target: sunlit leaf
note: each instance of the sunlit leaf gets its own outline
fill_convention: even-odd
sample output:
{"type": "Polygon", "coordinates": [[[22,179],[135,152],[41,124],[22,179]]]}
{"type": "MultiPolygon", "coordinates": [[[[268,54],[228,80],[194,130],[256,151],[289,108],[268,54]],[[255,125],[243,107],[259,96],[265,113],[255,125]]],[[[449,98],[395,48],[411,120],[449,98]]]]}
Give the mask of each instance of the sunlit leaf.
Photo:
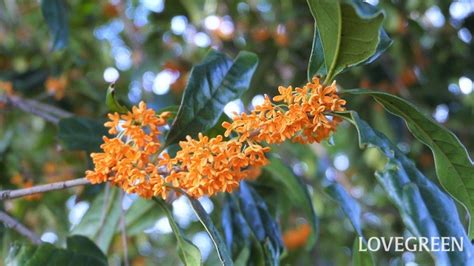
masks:
{"type": "Polygon", "coordinates": [[[372,61],[384,51],[391,43],[382,28],[382,23],[385,15],[380,11],[366,3],[359,1],[350,2],[340,1],[314,0],[308,0],[309,6],[315,20],[317,29],[314,34],[313,47],[308,68],[308,79],[315,75],[327,75],[326,82],[330,81],[339,73],[349,67],[357,65],[368,61],[372,61]]]}
{"type": "Polygon", "coordinates": [[[106,97],[106,104],[109,109],[110,112],[117,112],[122,114],[128,112],[128,110],[126,107],[119,103],[116,97],[115,86],[114,88],[115,84],[113,83],[111,84],[110,84],[107,90],[106,97]]]}

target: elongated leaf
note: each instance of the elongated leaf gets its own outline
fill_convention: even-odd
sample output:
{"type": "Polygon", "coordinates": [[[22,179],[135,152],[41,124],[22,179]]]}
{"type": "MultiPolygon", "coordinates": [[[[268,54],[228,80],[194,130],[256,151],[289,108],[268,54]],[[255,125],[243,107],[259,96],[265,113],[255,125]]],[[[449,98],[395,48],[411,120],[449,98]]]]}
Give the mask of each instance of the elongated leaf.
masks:
{"type": "Polygon", "coordinates": [[[228,265],[233,265],[232,257],[221,235],[215,226],[210,217],[206,212],[199,201],[191,197],[184,193],[191,203],[191,205],[197,217],[208,233],[217,251],[218,256],[223,265],[227,266],[228,265]]]}
{"type": "MultiPolygon", "coordinates": [[[[145,230],[153,226],[159,218],[163,216],[162,212],[156,209],[156,205],[153,201],[140,198],[136,199],[128,210],[125,217],[127,232],[127,236],[133,236],[141,233],[145,230]]],[[[120,231],[118,229],[116,233],[120,231]]]]}
{"type": "Polygon", "coordinates": [[[280,182],[287,191],[288,192],[284,192],[289,195],[294,206],[302,209],[309,220],[311,224],[312,228],[312,233],[308,241],[307,247],[310,248],[315,244],[319,229],[319,222],[313,207],[312,201],[306,186],[301,179],[293,174],[291,170],[282,163],[280,159],[274,158],[270,158],[270,163],[266,168],[278,182],[280,182]]]}
{"type": "MultiPolygon", "coordinates": [[[[461,240],[465,243],[470,243],[470,242],[460,220],[454,201],[419,171],[411,161],[394,145],[381,133],[373,129],[364,121],[358,117],[357,113],[353,112],[348,112],[346,118],[356,126],[359,134],[359,142],[361,147],[370,146],[379,148],[389,159],[384,171],[376,173],[377,178],[387,192],[390,198],[398,208],[405,224],[412,234],[419,236],[429,237],[433,236],[440,237],[454,237],[461,240]]],[[[470,265],[473,261],[473,257],[474,251],[471,245],[467,244],[462,251],[440,252],[432,252],[434,259],[441,265],[470,265]]]]}
{"type": "Polygon", "coordinates": [[[434,157],[437,175],[441,185],[445,188],[448,193],[465,206],[471,218],[469,226],[469,237],[474,239],[474,227],[473,223],[474,215],[474,165],[466,149],[456,136],[450,131],[423,114],[413,105],[407,101],[399,97],[386,93],[359,89],[357,90],[350,90],[346,93],[370,95],[380,103],[390,112],[404,119],[409,129],[413,134],[417,138],[431,149],[434,157]]]}
{"type": "Polygon", "coordinates": [[[283,244],[279,227],[274,218],[270,214],[266,204],[256,191],[251,188],[246,182],[241,182],[239,192],[239,200],[242,213],[247,223],[259,242],[264,254],[266,258],[266,262],[272,265],[277,265],[283,248],[283,244]]]}
{"type": "Polygon", "coordinates": [[[165,202],[161,199],[154,198],[154,201],[157,202],[166,215],[168,219],[170,225],[177,239],[179,255],[182,261],[186,266],[201,265],[202,261],[201,255],[199,249],[191,242],[187,239],[185,237],[181,230],[176,223],[172,214],[165,202]]]}
{"type": "Polygon", "coordinates": [[[109,192],[110,193],[102,192],[96,197],[82,219],[79,224],[72,228],[71,234],[78,234],[86,236],[96,241],[103,252],[107,252],[117,227],[120,217],[121,207],[121,203],[119,195],[120,191],[116,188],[111,188],[109,192]]]}
{"type": "Polygon", "coordinates": [[[59,128],[58,137],[63,143],[66,148],[72,150],[84,150],[88,152],[100,151],[100,146],[102,143],[102,137],[108,134],[106,129],[101,122],[87,118],[81,117],[71,117],[69,118],[61,119],[59,123],[59,128]]]}
{"type": "Polygon", "coordinates": [[[40,265],[44,266],[67,265],[88,266],[92,265],[103,266],[108,266],[107,258],[92,241],[85,237],[76,235],[77,236],[72,236],[67,239],[67,249],[60,249],[51,244],[47,243],[38,246],[24,245],[18,243],[13,245],[5,262],[6,265],[40,265]]]}
{"type": "Polygon", "coordinates": [[[68,32],[68,26],[66,5],[66,1],[60,0],[41,0],[41,7],[43,15],[53,38],[52,45],[52,50],[56,50],[65,48],[68,44],[69,33],[68,32]]]}
{"type": "Polygon", "coordinates": [[[334,183],[325,188],[325,192],[329,194],[340,206],[343,211],[352,224],[355,230],[359,236],[363,237],[362,232],[360,221],[360,207],[358,203],[347,193],[341,185],[337,183],[334,183]]]}
{"type": "Polygon", "coordinates": [[[372,253],[368,251],[366,245],[364,242],[359,240],[359,238],[356,238],[353,245],[353,250],[352,265],[355,266],[368,266],[375,265],[373,261],[372,253]],[[363,250],[367,250],[367,251],[363,251],[363,250]]]}
{"type": "Polygon", "coordinates": [[[225,55],[212,49],[203,62],[192,69],[188,83],[186,87],[178,113],[167,136],[166,145],[172,144],[184,139],[187,135],[196,136],[198,132],[203,132],[214,126],[217,122],[223,111],[224,107],[228,102],[237,98],[248,89],[251,79],[258,63],[258,60],[255,54],[247,52],[240,52],[234,61],[230,59],[225,55]]]}
{"type": "Polygon", "coordinates": [[[307,0],[311,11],[316,22],[317,29],[314,34],[313,47],[308,68],[308,79],[315,75],[327,75],[326,82],[332,81],[333,77],[347,68],[353,66],[363,63],[367,61],[372,61],[384,51],[391,43],[382,28],[382,23],[385,16],[381,11],[370,5],[361,1],[346,2],[342,1],[312,0],[307,0]]]}

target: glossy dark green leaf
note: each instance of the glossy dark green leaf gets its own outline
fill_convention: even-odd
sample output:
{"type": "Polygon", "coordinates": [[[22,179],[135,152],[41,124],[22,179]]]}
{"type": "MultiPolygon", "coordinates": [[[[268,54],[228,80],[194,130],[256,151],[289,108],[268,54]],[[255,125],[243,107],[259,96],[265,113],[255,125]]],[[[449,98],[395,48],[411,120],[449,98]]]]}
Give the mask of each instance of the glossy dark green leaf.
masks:
{"type": "Polygon", "coordinates": [[[128,112],[128,110],[126,107],[119,103],[116,97],[116,92],[114,86],[116,85],[113,83],[111,84],[110,84],[107,90],[106,97],[106,104],[109,109],[110,112],[117,112],[123,114],[128,112]]]}
{"type": "Polygon", "coordinates": [[[343,1],[308,0],[308,4],[316,22],[317,30],[314,35],[313,48],[308,68],[308,76],[309,78],[315,75],[326,75],[326,82],[330,82],[337,74],[350,67],[366,62],[367,60],[372,61],[386,49],[390,44],[385,37],[387,37],[382,28],[382,24],[384,17],[383,13],[367,4],[360,1],[347,2],[343,1]]]}
{"type": "Polygon", "coordinates": [[[96,242],[103,252],[107,252],[117,228],[119,222],[121,210],[120,191],[118,188],[110,188],[110,190],[101,192],[94,200],[80,222],[71,230],[71,234],[78,234],[86,236],[96,241],[96,242]]]}
{"type": "Polygon", "coordinates": [[[213,222],[210,217],[197,199],[192,198],[185,194],[190,201],[193,209],[196,215],[201,223],[204,227],[211,239],[217,251],[220,260],[222,264],[226,266],[229,265],[233,265],[232,257],[227,247],[225,242],[220,233],[215,226],[213,222]]]}
{"type": "Polygon", "coordinates": [[[340,206],[344,213],[350,221],[358,235],[362,237],[362,230],[360,222],[360,218],[361,212],[360,207],[356,200],[351,197],[340,184],[336,183],[332,183],[332,184],[325,188],[325,192],[331,196],[340,206]]]}
{"type": "Polygon", "coordinates": [[[346,91],[348,93],[370,95],[380,103],[390,112],[404,119],[409,129],[415,137],[425,144],[432,150],[435,162],[437,176],[441,185],[445,188],[448,193],[465,206],[471,216],[471,220],[469,228],[469,237],[474,238],[474,228],[472,220],[474,219],[474,166],[465,147],[455,135],[450,131],[419,111],[418,108],[402,98],[387,93],[381,92],[359,89],[346,91]]]}
{"type": "Polygon", "coordinates": [[[373,259],[371,252],[368,251],[365,243],[363,242],[365,241],[360,241],[359,238],[356,238],[353,245],[353,251],[352,249],[353,254],[352,259],[352,265],[355,266],[370,266],[375,265],[373,259]]]}
{"type": "Polygon", "coordinates": [[[72,150],[84,150],[90,152],[100,151],[100,146],[103,142],[102,137],[108,134],[106,129],[103,125],[103,123],[96,120],[91,119],[82,117],[71,117],[69,118],[61,119],[59,123],[59,129],[58,136],[66,148],[72,150]]]}
{"type": "Polygon", "coordinates": [[[265,256],[265,262],[274,265],[279,261],[280,255],[283,249],[283,245],[281,237],[281,233],[278,225],[274,218],[271,215],[264,200],[259,196],[257,192],[253,189],[245,182],[241,182],[239,192],[239,200],[242,213],[251,230],[259,242],[265,256]]]}
{"type": "Polygon", "coordinates": [[[196,265],[198,266],[202,264],[202,260],[200,251],[192,242],[185,238],[183,233],[176,223],[172,214],[169,208],[163,200],[161,199],[154,198],[154,201],[158,203],[158,204],[164,212],[168,219],[170,225],[176,237],[178,246],[178,251],[182,262],[187,266],[192,266],[196,265]]]}
{"type": "Polygon", "coordinates": [[[204,132],[215,125],[223,112],[224,106],[229,102],[241,96],[243,92],[247,90],[250,84],[251,79],[258,63],[258,59],[255,54],[248,52],[240,52],[234,61],[223,54],[212,49],[211,51],[201,64],[197,65],[192,69],[188,83],[186,87],[178,113],[167,136],[166,145],[177,143],[188,135],[195,137],[200,132],[204,132]]]}
{"type": "Polygon", "coordinates": [[[107,258],[93,242],[87,238],[79,235],[75,235],[67,238],[67,249],[58,248],[51,244],[47,243],[38,246],[24,245],[18,243],[13,245],[10,249],[9,254],[5,261],[6,265],[32,265],[50,266],[63,265],[92,266],[90,265],[104,266],[108,266],[107,258]]]}
{"type": "Polygon", "coordinates": [[[419,171],[411,160],[410,160],[394,145],[381,133],[373,129],[354,112],[352,111],[347,113],[343,116],[356,126],[359,136],[359,142],[362,147],[370,146],[379,148],[389,160],[383,171],[376,173],[377,178],[383,187],[387,192],[389,197],[398,208],[402,217],[404,223],[407,228],[413,235],[428,237],[434,236],[439,237],[455,237],[462,240],[465,244],[463,251],[441,252],[432,252],[431,254],[439,265],[468,265],[473,263],[473,250],[469,240],[461,222],[454,201],[437,186],[419,171]]]}
{"type": "Polygon", "coordinates": [[[68,22],[66,5],[66,1],[60,0],[41,0],[41,9],[45,20],[47,24],[53,39],[52,44],[52,50],[57,50],[65,48],[68,44],[69,33],[68,30],[68,22]]]}
{"type": "Polygon", "coordinates": [[[296,207],[302,209],[309,220],[311,224],[313,232],[308,240],[308,248],[312,247],[316,241],[319,228],[319,224],[318,219],[314,210],[312,202],[311,197],[306,186],[301,179],[293,174],[291,170],[282,163],[280,159],[274,158],[270,158],[270,162],[266,169],[271,173],[273,178],[277,181],[283,185],[282,189],[284,189],[291,200],[292,204],[296,207]]]}

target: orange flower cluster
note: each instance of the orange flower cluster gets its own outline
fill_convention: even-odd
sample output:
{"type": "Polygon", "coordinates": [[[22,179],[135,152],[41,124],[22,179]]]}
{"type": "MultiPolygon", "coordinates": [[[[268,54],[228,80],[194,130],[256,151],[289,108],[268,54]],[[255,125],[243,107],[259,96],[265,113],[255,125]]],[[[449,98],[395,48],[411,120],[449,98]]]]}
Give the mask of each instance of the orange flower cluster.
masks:
{"type": "Polygon", "coordinates": [[[50,77],[49,76],[45,83],[45,86],[48,94],[53,95],[56,100],[59,100],[63,98],[65,94],[65,90],[68,82],[66,76],[62,76],[58,78],[50,77]]]}
{"type": "MultiPolygon", "coordinates": [[[[240,181],[253,173],[253,167],[259,167],[268,163],[264,153],[269,151],[269,148],[250,142],[243,143],[236,139],[225,141],[221,135],[210,139],[200,133],[197,141],[188,136],[186,140],[179,143],[181,149],[174,158],[170,158],[168,154],[164,153],[164,157],[158,164],[165,166],[170,173],[166,179],[166,182],[172,183],[174,187],[178,187],[186,191],[190,196],[197,197],[208,195],[210,196],[218,192],[230,192],[239,186],[240,181]]],[[[155,191],[159,191],[158,187],[155,191]]]]}
{"type": "Polygon", "coordinates": [[[161,133],[159,128],[165,125],[169,113],[167,112],[158,115],[151,109],[147,109],[145,102],[140,102],[139,107],[133,107],[132,111],[122,115],[117,113],[109,114],[110,121],[105,123],[105,126],[110,128],[109,133],[117,136],[113,138],[103,137],[104,142],[101,146],[103,152],[99,153],[92,153],[91,156],[95,167],[94,171],[86,171],[86,178],[94,184],[108,181],[119,186],[128,193],[136,193],[142,197],[149,198],[153,196],[153,186],[164,186],[164,178],[160,173],[159,168],[154,162],[159,154],[161,145],[158,139],[161,133]]]}
{"type": "Polygon", "coordinates": [[[344,106],[347,101],[340,99],[336,91],[336,87],[335,83],[329,86],[325,86],[319,82],[319,78],[313,78],[312,82],[302,87],[296,87],[294,90],[291,86],[286,88],[281,86],[278,88],[279,94],[272,99],[276,102],[283,102],[283,104],[276,105],[266,96],[263,104],[257,107],[249,114],[244,113],[240,115],[235,116],[232,123],[224,122],[222,127],[226,128],[225,136],[229,136],[233,132],[237,133],[242,141],[249,139],[258,142],[265,142],[269,144],[285,142],[283,141],[290,139],[295,142],[308,143],[319,142],[329,137],[331,132],[335,131],[337,125],[342,120],[338,117],[329,117],[327,112],[341,111],[345,110],[344,106]]]}
{"type": "Polygon", "coordinates": [[[311,233],[311,226],[306,223],[299,225],[297,228],[286,231],[282,236],[284,244],[288,250],[294,250],[303,247],[306,243],[311,233]]]}
{"type": "Polygon", "coordinates": [[[261,143],[280,143],[288,139],[305,143],[318,142],[328,137],[340,121],[338,118],[328,118],[328,112],[344,110],[345,101],[337,96],[335,84],[323,86],[317,78],[301,88],[279,87],[280,94],[272,100],[284,103],[276,106],[267,96],[262,105],[258,106],[249,114],[244,113],[235,117],[232,123],[225,122],[222,127],[226,128],[225,137],[234,131],[238,136],[226,141],[222,135],[212,138],[199,134],[198,139],[194,139],[189,136],[179,143],[180,149],[173,158],[166,152],[161,152],[161,146],[158,138],[161,133],[159,128],[165,125],[168,114],[157,115],[152,109],[147,109],[145,103],[141,102],[138,107],[134,107],[128,114],[121,115],[117,113],[109,114],[110,121],[104,124],[110,128],[109,133],[117,136],[112,139],[105,137],[102,146],[103,153],[93,153],[91,156],[95,165],[95,171],[86,171],[86,177],[93,183],[110,182],[121,187],[128,193],[136,193],[145,198],[156,196],[166,197],[172,187],[181,189],[192,197],[211,196],[219,192],[230,192],[239,186],[240,181],[244,179],[254,179],[260,168],[268,163],[265,153],[269,151],[270,147],[264,147],[261,143]]]}

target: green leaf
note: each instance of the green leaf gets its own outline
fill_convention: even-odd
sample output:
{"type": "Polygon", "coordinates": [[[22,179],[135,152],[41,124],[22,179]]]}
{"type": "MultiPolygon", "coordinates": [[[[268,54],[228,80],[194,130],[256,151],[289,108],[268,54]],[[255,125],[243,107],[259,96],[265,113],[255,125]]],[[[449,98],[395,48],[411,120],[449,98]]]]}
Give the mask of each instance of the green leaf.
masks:
{"type": "Polygon", "coordinates": [[[192,69],[188,83],[186,87],[178,113],[167,136],[166,146],[177,143],[188,135],[195,137],[200,132],[204,132],[214,126],[217,122],[223,111],[224,107],[228,102],[241,96],[243,92],[247,90],[258,63],[258,59],[255,54],[248,52],[240,52],[234,61],[233,61],[223,54],[212,49],[211,51],[201,64],[197,65],[192,69]]]}
{"type": "MultiPolygon", "coordinates": [[[[127,236],[133,236],[141,233],[145,230],[153,226],[160,217],[162,217],[162,213],[156,210],[156,205],[153,201],[141,198],[138,198],[133,202],[131,206],[127,211],[125,217],[127,232],[127,236]]],[[[117,232],[121,230],[117,230],[117,232]]]]}
{"type": "Polygon", "coordinates": [[[226,266],[233,265],[232,258],[230,253],[222,237],[212,221],[210,217],[206,212],[199,201],[191,197],[183,192],[184,195],[188,198],[195,213],[201,223],[204,227],[211,239],[215,247],[220,260],[222,264],[226,266]]]}
{"type": "Polygon", "coordinates": [[[387,40],[387,36],[382,27],[384,16],[383,12],[367,4],[360,1],[355,1],[348,3],[341,1],[313,0],[307,0],[312,14],[315,20],[317,28],[314,35],[313,46],[308,68],[308,78],[318,75],[327,75],[325,83],[330,82],[337,74],[350,67],[369,61],[373,61],[379,55],[389,46],[391,42],[387,40]]]}
{"type": "Polygon", "coordinates": [[[178,246],[179,255],[183,263],[188,266],[198,265],[202,264],[201,254],[199,249],[190,241],[186,239],[183,233],[176,223],[172,214],[165,202],[161,199],[154,198],[154,201],[157,202],[166,215],[168,219],[170,225],[176,237],[178,246]]]}
{"type": "Polygon", "coordinates": [[[401,98],[387,93],[359,89],[346,91],[351,94],[362,94],[371,96],[391,113],[404,119],[410,131],[415,137],[429,147],[432,151],[435,162],[436,172],[440,183],[448,193],[461,203],[467,210],[471,217],[468,230],[470,238],[474,238],[474,227],[473,223],[474,217],[474,166],[470,157],[466,149],[457,137],[450,131],[423,114],[412,104],[401,98]]]}
{"type": "Polygon", "coordinates": [[[366,244],[358,238],[356,238],[353,245],[353,250],[352,265],[355,266],[368,266],[375,265],[373,261],[373,258],[371,252],[367,251],[361,251],[362,250],[360,245],[362,244],[362,246],[363,250],[367,250],[366,244]]]}
{"type": "Polygon", "coordinates": [[[106,99],[106,104],[110,111],[111,112],[117,112],[123,114],[127,113],[130,110],[124,106],[120,104],[116,98],[115,93],[115,87],[114,89],[115,84],[113,83],[111,83],[108,88],[107,90],[106,99]]]}
{"type": "Polygon", "coordinates": [[[119,196],[120,190],[116,188],[110,188],[110,190],[102,192],[98,195],[96,197],[80,222],[71,230],[71,234],[77,234],[84,235],[96,241],[103,252],[107,252],[117,228],[118,223],[120,219],[121,207],[120,194],[119,196]]]}
{"type": "Polygon", "coordinates": [[[53,37],[52,46],[52,50],[57,50],[65,48],[68,44],[69,33],[68,32],[68,23],[67,18],[66,1],[60,0],[41,0],[41,8],[44,18],[53,37]]]}
{"type": "Polygon", "coordinates": [[[370,146],[379,148],[389,160],[382,172],[377,172],[376,176],[379,182],[387,192],[389,197],[398,208],[402,217],[404,224],[411,233],[416,236],[433,237],[455,237],[467,244],[463,251],[441,252],[432,252],[431,254],[439,265],[470,265],[474,260],[472,247],[461,222],[454,201],[436,185],[420,172],[410,160],[394,145],[381,133],[371,128],[366,122],[359,118],[356,112],[352,111],[341,115],[355,125],[359,135],[359,142],[361,147],[370,146]]]}
{"type": "Polygon", "coordinates": [[[278,225],[275,220],[270,214],[265,201],[258,195],[256,191],[249,186],[246,182],[241,182],[239,192],[239,197],[240,207],[247,223],[259,242],[264,252],[266,258],[266,262],[272,265],[277,265],[283,248],[283,244],[280,231],[278,225]]]}
{"type": "Polygon", "coordinates": [[[309,220],[311,224],[313,232],[308,240],[308,244],[307,245],[308,249],[312,247],[316,241],[319,230],[319,224],[318,219],[314,210],[311,197],[306,186],[301,179],[293,174],[291,170],[282,163],[280,159],[274,158],[270,158],[270,163],[266,168],[271,174],[274,179],[283,185],[284,189],[288,192],[284,192],[290,197],[291,201],[294,206],[302,209],[309,220]]]}
{"type": "Polygon", "coordinates": [[[58,137],[63,143],[66,148],[72,150],[84,150],[90,152],[100,151],[100,146],[103,142],[102,138],[108,134],[106,129],[103,125],[103,123],[96,120],[91,119],[82,117],[72,117],[66,118],[60,120],[59,124],[59,128],[58,137]]]}
{"type": "Polygon", "coordinates": [[[6,265],[36,265],[47,266],[64,265],[87,266],[93,265],[102,266],[108,266],[107,258],[93,242],[87,238],[82,236],[76,235],[67,238],[67,249],[60,249],[51,244],[47,243],[38,246],[24,245],[18,243],[13,245],[5,262],[6,265]]]}
{"type": "Polygon", "coordinates": [[[360,222],[360,215],[361,213],[359,204],[348,194],[340,184],[336,183],[332,183],[332,184],[325,188],[325,192],[331,196],[340,206],[343,211],[352,224],[355,230],[360,237],[363,237],[362,230],[360,222]]]}

